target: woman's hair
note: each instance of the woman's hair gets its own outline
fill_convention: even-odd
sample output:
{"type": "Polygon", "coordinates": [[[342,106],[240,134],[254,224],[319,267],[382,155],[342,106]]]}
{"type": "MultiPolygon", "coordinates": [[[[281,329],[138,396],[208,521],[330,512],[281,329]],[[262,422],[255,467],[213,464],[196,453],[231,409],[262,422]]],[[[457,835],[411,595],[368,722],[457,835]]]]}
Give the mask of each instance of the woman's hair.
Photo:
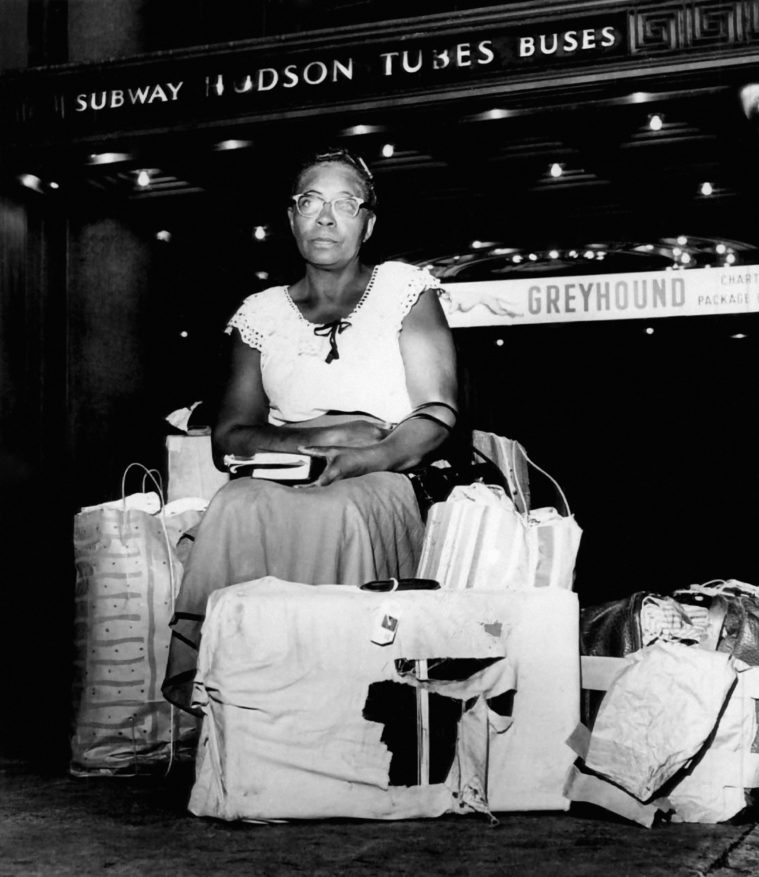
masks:
{"type": "Polygon", "coordinates": [[[291,195],[299,194],[300,181],[305,173],[313,167],[325,163],[341,163],[353,169],[361,179],[365,192],[365,200],[368,206],[372,211],[376,210],[377,200],[372,173],[362,158],[346,149],[341,147],[329,148],[313,155],[303,163],[293,181],[291,195]]]}

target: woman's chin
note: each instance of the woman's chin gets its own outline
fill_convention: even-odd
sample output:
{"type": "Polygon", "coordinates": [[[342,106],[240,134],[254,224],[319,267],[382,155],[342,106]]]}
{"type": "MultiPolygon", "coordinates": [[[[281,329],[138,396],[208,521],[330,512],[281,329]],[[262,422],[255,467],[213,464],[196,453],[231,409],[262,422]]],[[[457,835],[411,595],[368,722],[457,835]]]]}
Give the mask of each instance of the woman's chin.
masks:
{"type": "Polygon", "coordinates": [[[338,268],[347,265],[352,259],[346,258],[345,255],[336,251],[316,250],[311,250],[305,258],[308,263],[316,267],[325,268],[338,268]]]}

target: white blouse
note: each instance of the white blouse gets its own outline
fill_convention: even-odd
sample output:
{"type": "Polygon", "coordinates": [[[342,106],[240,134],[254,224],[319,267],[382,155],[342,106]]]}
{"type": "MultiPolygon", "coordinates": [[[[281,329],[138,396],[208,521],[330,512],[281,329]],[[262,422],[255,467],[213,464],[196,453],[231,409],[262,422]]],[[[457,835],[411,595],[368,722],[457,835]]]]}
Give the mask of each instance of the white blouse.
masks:
{"type": "Polygon", "coordinates": [[[428,288],[439,288],[439,282],[428,271],[402,262],[388,261],[376,267],[362,297],[351,312],[341,321],[342,331],[333,335],[339,356],[327,362],[332,347],[328,331],[304,318],[284,286],[273,287],[248,297],[229,321],[225,331],[230,334],[235,327],[245,343],[260,351],[263,386],[270,404],[269,422],[278,425],[309,420],[331,411],[364,412],[389,422],[398,422],[411,411],[399,341],[402,322],[423,291],[428,288]]]}

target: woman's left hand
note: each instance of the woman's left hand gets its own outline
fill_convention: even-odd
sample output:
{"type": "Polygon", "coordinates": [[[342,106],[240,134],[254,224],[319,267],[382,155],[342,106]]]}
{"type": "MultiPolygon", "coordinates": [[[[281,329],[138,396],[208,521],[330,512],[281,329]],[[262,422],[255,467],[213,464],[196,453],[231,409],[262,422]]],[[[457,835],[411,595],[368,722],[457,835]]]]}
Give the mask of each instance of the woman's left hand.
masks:
{"type": "Polygon", "coordinates": [[[324,469],[318,478],[305,488],[325,486],[339,480],[365,474],[369,472],[382,470],[383,466],[379,460],[376,445],[358,448],[341,446],[307,446],[299,448],[299,452],[314,458],[323,459],[326,464],[324,469]]]}

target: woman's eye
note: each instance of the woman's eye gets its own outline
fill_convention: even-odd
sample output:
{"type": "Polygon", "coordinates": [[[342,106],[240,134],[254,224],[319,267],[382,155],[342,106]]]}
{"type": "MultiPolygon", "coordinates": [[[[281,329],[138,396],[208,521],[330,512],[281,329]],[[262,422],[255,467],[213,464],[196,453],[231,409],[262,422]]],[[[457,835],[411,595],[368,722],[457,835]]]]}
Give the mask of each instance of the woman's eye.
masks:
{"type": "Polygon", "coordinates": [[[333,202],[334,209],[340,213],[349,216],[353,216],[357,213],[356,206],[356,202],[350,198],[345,198],[343,199],[338,199],[333,202]]]}

